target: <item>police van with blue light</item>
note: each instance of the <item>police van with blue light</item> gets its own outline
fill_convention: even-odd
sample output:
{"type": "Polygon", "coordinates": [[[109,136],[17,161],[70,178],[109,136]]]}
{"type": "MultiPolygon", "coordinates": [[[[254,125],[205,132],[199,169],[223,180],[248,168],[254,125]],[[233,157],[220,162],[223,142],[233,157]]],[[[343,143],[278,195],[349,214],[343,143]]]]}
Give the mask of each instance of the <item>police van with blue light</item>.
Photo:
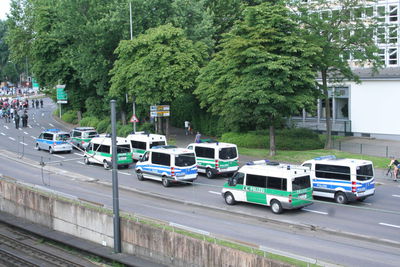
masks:
{"type": "Polygon", "coordinates": [[[302,166],[309,167],[314,189],[312,194],[316,196],[334,199],[338,204],[345,204],[354,201],[362,201],[368,197],[373,196],[375,192],[375,183],[373,162],[366,160],[342,158],[337,158],[334,156],[321,156],[307,161],[302,164],[302,166]]]}
{"type": "Polygon", "coordinates": [[[180,148],[173,146],[156,146],[145,152],[145,153],[137,163],[135,169],[138,180],[150,179],[160,181],[164,187],[168,187],[173,183],[192,183],[197,177],[197,171],[195,153],[191,150],[180,148]]]}
{"type": "Polygon", "coordinates": [[[63,131],[59,129],[47,129],[42,132],[36,140],[36,143],[35,148],[38,150],[48,150],[51,155],[55,152],[66,152],[70,153],[72,150],[72,146],[70,143],[70,133],[63,131]]]}

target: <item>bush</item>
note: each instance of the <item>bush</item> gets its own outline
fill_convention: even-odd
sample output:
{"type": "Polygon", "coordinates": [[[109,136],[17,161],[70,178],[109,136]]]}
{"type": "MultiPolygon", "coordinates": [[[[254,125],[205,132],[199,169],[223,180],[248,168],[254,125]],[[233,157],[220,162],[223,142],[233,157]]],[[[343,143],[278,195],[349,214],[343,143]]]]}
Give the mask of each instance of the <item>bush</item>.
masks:
{"type": "Polygon", "coordinates": [[[143,131],[151,133],[154,133],[154,125],[152,123],[147,122],[137,125],[137,131],[143,131]]]}
{"type": "Polygon", "coordinates": [[[130,134],[133,130],[133,126],[130,124],[126,125],[119,125],[117,129],[117,136],[124,137],[125,137],[130,134]]]}
{"type": "Polygon", "coordinates": [[[111,122],[109,118],[105,118],[107,119],[104,119],[98,122],[97,126],[96,127],[97,132],[100,133],[105,133],[107,132],[107,128],[111,125],[111,122]]]}
{"type": "MultiPolygon", "coordinates": [[[[295,128],[297,129],[284,129],[276,131],[276,148],[279,150],[307,150],[318,149],[323,148],[324,144],[317,134],[311,130],[307,129],[295,128]]],[[[226,133],[222,135],[221,140],[223,142],[233,143],[240,147],[251,148],[260,148],[269,149],[269,132],[264,130],[262,131],[257,131],[245,133],[236,133],[232,132],[226,133]]]]}
{"type": "Polygon", "coordinates": [[[61,119],[66,122],[69,123],[73,124],[77,124],[78,122],[77,113],[78,112],[74,110],[70,110],[68,111],[63,114],[62,113],[61,119]]]}
{"type": "Polygon", "coordinates": [[[97,127],[98,123],[99,123],[99,119],[95,117],[87,117],[83,118],[80,122],[80,126],[86,126],[93,127],[97,127]]]}

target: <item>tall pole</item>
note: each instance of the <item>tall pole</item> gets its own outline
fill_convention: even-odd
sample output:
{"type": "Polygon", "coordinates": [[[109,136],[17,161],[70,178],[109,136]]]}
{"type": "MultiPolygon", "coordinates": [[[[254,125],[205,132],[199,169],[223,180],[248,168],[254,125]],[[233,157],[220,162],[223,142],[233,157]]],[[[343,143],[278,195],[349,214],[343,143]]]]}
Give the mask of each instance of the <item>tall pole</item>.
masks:
{"type": "MultiPolygon", "coordinates": [[[[130,12],[130,40],[133,40],[133,34],[132,17],[132,8],[131,1],[129,2],[130,12]]],[[[136,117],[135,99],[135,96],[133,96],[133,115],[136,117]]],[[[136,121],[134,121],[133,124],[133,130],[136,134],[136,121]]]]}
{"type": "Polygon", "coordinates": [[[115,107],[116,103],[115,99],[110,101],[111,107],[111,115],[112,137],[111,135],[112,141],[112,178],[113,200],[113,219],[114,241],[114,253],[121,253],[121,245],[120,228],[119,205],[118,183],[117,168],[117,144],[116,121],[116,112],[115,107]]]}

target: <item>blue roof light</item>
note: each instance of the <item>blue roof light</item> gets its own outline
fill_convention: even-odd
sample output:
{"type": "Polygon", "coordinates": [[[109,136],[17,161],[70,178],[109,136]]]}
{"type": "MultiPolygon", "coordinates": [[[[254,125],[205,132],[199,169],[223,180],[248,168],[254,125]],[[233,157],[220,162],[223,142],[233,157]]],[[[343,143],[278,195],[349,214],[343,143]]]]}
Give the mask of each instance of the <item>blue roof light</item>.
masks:
{"type": "Polygon", "coordinates": [[[322,156],[314,158],[314,160],[325,160],[332,159],[336,159],[336,156],[334,155],[325,155],[327,156],[322,156]]]}

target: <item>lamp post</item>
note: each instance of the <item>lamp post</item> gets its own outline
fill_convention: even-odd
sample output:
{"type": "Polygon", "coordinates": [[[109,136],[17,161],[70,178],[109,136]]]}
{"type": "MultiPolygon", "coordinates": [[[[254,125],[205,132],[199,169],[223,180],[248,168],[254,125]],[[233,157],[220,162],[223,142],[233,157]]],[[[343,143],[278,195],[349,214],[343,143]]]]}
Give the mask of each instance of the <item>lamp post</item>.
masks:
{"type": "MultiPolygon", "coordinates": [[[[130,40],[133,40],[133,34],[132,17],[132,5],[130,0],[129,4],[130,12],[130,40]]],[[[132,111],[134,116],[136,117],[135,99],[135,96],[133,96],[133,109],[132,111]]],[[[134,121],[133,124],[133,130],[136,134],[136,121],[134,121]]]]}

